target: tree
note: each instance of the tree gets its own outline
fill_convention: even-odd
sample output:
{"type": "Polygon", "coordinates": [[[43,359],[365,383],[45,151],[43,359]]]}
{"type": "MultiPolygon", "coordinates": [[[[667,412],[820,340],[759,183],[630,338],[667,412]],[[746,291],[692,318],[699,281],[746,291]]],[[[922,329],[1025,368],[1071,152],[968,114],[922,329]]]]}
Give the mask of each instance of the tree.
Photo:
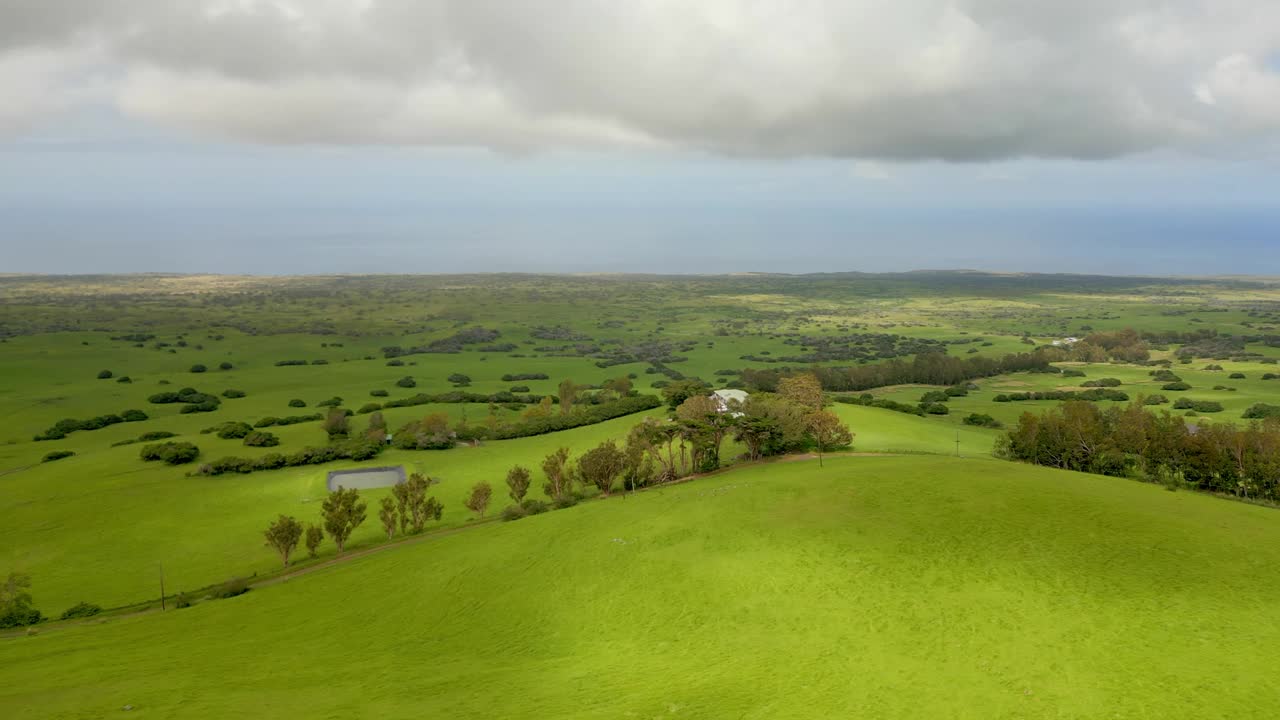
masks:
{"type": "Polygon", "coordinates": [[[322,428],[328,435],[331,441],[335,440],[346,439],[350,430],[350,421],[344,409],[335,407],[330,409],[323,423],[322,428]]]}
{"type": "Polygon", "coordinates": [[[652,456],[648,453],[646,443],[634,431],[628,436],[624,451],[624,461],[623,476],[624,488],[633,491],[640,487],[648,485],[657,477],[657,473],[652,456]]]}
{"type": "MultiPolygon", "coordinates": [[[[730,412],[720,412],[717,401],[706,395],[695,395],[687,398],[676,410],[677,419],[680,423],[685,438],[691,442],[694,451],[693,464],[696,469],[704,472],[716,469],[720,466],[720,450],[725,436],[733,425],[734,417],[730,412]]],[[[731,410],[737,410],[737,401],[732,401],[735,407],[731,410]]]]}
{"type": "Polygon", "coordinates": [[[623,398],[628,396],[632,389],[633,385],[631,379],[626,376],[620,376],[620,377],[608,380],[603,383],[603,389],[614,394],[618,398],[623,398]]]}
{"type": "Polygon", "coordinates": [[[324,535],[321,527],[314,524],[309,524],[306,530],[305,537],[305,544],[308,551],[309,557],[314,558],[318,556],[317,552],[318,546],[322,543],[324,535]]]}
{"type": "Polygon", "coordinates": [[[546,457],[541,464],[541,468],[547,480],[544,489],[546,495],[554,499],[561,499],[568,494],[572,478],[571,473],[568,468],[569,448],[561,447],[546,457]]]}
{"type": "Polygon", "coordinates": [[[559,384],[558,395],[560,406],[560,414],[565,415],[569,414],[577,398],[578,391],[578,387],[571,379],[565,379],[559,384]]]}
{"type": "Polygon", "coordinates": [[[818,411],[822,409],[824,402],[822,387],[817,377],[811,373],[803,373],[782,378],[779,382],[777,394],[787,400],[803,407],[810,411],[818,411]]]}
{"type": "Polygon", "coordinates": [[[398,517],[397,512],[396,500],[389,496],[384,496],[381,500],[379,514],[379,518],[387,535],[388,541],[392,538],[396,530],[398,517]]]}
{"type": "Polygon", "coordinates": [[[267,544],[271,547],[280,555],[283,566],[288,566],[290,556],[298,545],[304,531],[302,525],[294,517],[281,514],[275,522],[270,525],[264,533],[267,544]]]}
{"type": "Polygon", "coordinates": [[[578,461],[578,467],[584,481],[596,486],[603,496],[609,496],[614,480],[623,472],[626,462],[626,458],[613,441],[607,441],[583,454],[578,461]]]}
{"type": "Polygon", "coordinates": [[[735,423],[735,439],[747,445],[750,458],[755,461],[765,456],[776,455],[795,448],[804,442],[807,432],[803,407],[775,395],[758,393],[751,396],[742,407],[742,415],[735,423]]]}
{"type": "Polygon", "coordinates": [[[400,524],[402,534],[410,530],[414,533],[420,533],[429,519],[439,520],[442,514],[443,506],[433,497],[428,498],[426,493],[430,486],[436,483],[435,479],[429,478],[419,473],[412,473],[408,480],[393,487],[393,494],[396,500],[400,524]]]}
{"type": "Polygon", "coordinates": [[[518,504],[523,501],[531,482],[531,473],[527,468],[518,465],[511,468],[508,472],[506,478],[506,483],[509,488],[509,495],[514,502],[518,504]]]}
{"type": "Polygon", "coordinates": [[[367,504],[361,501],[357,489],[346,489],[340,485],[338,489],[331,492],[324,501],[322,507],[322,517],[324,529],[335,542],[339,555],[344,551],[346,542],[357,527],[363,523],[366,517],[367,504]]]}
{"type": "Polygon", "coordinates": [[[807,419],[807,428],[814,441],[818,451],[820,468],[823,464],[823,453],[828,449],[847,446],[853,442],[853,434],[834,412],[823,410],[819,410],[809,415],[807,419]]]}
{"type": "Polygon", "coordinates": [[[492,489],[488,483],[480,482],[473,486],[469,496],[465,502],[465,506],[479,516],[483,517],[491,499],[492,489]]]}
{"type": "Polygon", "coordinates": [[[31,607],[32,597],[30,593],[31,583],[31,578],[29,574],[16,572],[11,572],[3,584],[0,584],[0,628],[16,627],[34,624],[42,620],[42,614],[37,610],[31,607]]]}
{"type": "Polygon", "coordinates": [[[686,446],[681,426],[676,423],[650,417],[632,428],[628,437],[628,445],[634,444],[642,449],[659,467],[653,478],[661,482],[670,481],[687,474],[688,468],[686,461],[686,446]],[[680,452],[676,454],[677,447],[680,452]]]}
{"type": "Polygon", "coordinates": [[[662,394],[670,409],[676,409],[688,398],[695,395],[706,395],[709,391],[709,386],[699,380],[684,379],[672,382],[661,390],[662,394]]]}

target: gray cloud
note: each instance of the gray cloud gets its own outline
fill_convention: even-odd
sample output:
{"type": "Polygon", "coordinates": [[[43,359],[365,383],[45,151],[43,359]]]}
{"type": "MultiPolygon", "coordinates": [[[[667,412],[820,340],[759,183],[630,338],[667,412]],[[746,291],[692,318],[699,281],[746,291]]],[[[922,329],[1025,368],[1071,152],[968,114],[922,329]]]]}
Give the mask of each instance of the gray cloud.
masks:
{"type": "Polygon", "coordinates": [[[0,114],[0,133],[28,127],[33,119],[81,101],[85,76],[108,77],[103,93],[125,113],[195,131],[265,143],[373,143],[480,146],[513,152],[555,147],[647,146],[749,156],[829,156],[897,160],[977,161],[1020,156],[1103,158],[1165,147],[1200,148],[1276,139],[1280,132],[1280,76],[1265,60],[1280,48],[1280,4],[1267,0],[912,0],[642,1],[558,0],[554,3],[462,0],[10,0],[0,8],[0,92],[13,91],[17,109],[0,114]]]}

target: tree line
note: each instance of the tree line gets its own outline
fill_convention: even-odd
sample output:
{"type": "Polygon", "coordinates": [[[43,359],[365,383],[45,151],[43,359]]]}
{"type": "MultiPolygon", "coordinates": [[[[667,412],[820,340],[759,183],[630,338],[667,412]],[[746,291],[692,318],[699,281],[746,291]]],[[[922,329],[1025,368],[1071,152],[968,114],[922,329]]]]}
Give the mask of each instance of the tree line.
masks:
{"type": "Polygon", "coordinates": [[[1070,401],[1039,414],[1024,413],[1016,425],[997,441],[996,453],[999,457],[1065,469],[1160,482],[1173,489],[1181,487],[1276,502],[1280,489],[1280,418],[1270,418],[1239,427],[1230,423],[1187,423],[1184,417],[1165,411],[1157,413],[1147,410],[1141,401],[1102,409],[1089,402],[1070,401]]]}

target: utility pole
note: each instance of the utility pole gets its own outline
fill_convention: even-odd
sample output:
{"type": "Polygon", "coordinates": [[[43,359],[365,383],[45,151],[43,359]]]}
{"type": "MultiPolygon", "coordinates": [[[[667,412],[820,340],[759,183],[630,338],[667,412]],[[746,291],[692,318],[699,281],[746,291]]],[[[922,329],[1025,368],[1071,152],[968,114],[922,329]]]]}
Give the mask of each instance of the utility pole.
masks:
{"type": "Polygon", "coordinates": [[[161,563],[158,563],[160,574],[160,586],[162,611],[166,610],[165,605],[165,593],[164,582],[163,567],[161,563]]]}

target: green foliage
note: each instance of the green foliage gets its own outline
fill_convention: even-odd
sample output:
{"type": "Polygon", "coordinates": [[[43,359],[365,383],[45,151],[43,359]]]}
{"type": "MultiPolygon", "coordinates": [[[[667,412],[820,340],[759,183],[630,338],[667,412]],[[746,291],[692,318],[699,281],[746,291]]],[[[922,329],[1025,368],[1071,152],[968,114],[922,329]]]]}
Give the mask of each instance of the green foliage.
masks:
{"type": "Polygon", "coordinates": [[[367,504],[361,500],[357,489],[346,489],[341,486],[328,494],[322,505],[322,518],[324,530],[334,542],[339,554],[343,553],[346,543],[352,532],[365,521],[367,504]]]}
{"type": "Polygon", "coordinates": [[[32,607],[33,599],[31,593],[31,578],[29,574],[17,572],[11,572],[0,586],[0,629],[34,625],[43,620],[42,612],[32,607]]]}
{"type": "Polygon", "coordinates": [[[275,447],[279,445],[280,441],[278,437],[270,432],[258,430],[253,430],[244,435],[243,444],[248,447],[275,447]]]}
{"type": "Polygon", "coordinates": [[[1255,419],[1280,418],[1280,405],[1276,405],[1264,403],[1256,403],[1247,408],[1242,416],[1244,419],[1255,419]]]}
{"type": "Polygon", "coordinates": [[[387,390],[381,389],[370,390],[370,395],[373,397],[388,397],[389,394],[387,390]]]}
{"type": "Polygon", "coordinates": [[[988,414],[978,413],[971,413],[963,418],[962,422],[966,425],[993,428],[1000,428],[1004,426],[1000,421],[988,414]]]}
{"type": "MultiPolygon", "coordinates": [[[[614,484],[625,468],[626,460],[623,453],[613,441],[607,441],[584,453],[578,459],[578,472],[584,483],[594,486],[603,496],[608,496],[614,484]]],[[[513,497],[517,502],[521,499],[513,497]]]]}
{"type": "Polygon", "coordinates": [[[1107,377],[1088,381],[1081,383],[1081,387],[1101,388],[1110,387],[1117,387],[1123,384],[1120,379],[1107,377]]]}
{"type": "Polygon", "coordinates": [[[1178,392],[1190,390],[1192,386],[1186,382],[1180,381],[1173,382],[1162,385],[1161,389],[1167,391],[1173,391],[1178,392]]]}
{"type": "Polygon", "coordinates": [[[509,470],[506,476],[506,483],[509,489],[509,496],[517,505],[523,501],[530,486],[532,477],[530,471],[526,468],[517,464],[509,470]]]}
{"type": "Polygon", "coordinates": [[[67,450],[51,451],[44,455],[41,462],[51,462],[73,456],[77,453],[73,451],[67,450]]]}
{"type": "Polygon", "coordinates": [[[216,432],[217,437],[221,439],[243,439],[253,431],[253,427],[248,423],[240,421],[231,421],[220,426],[216,432]]]}
{"type": "Polygon", "coordinates": [[[61,620],[84,618],[95,616],[101,612],[102,608],[97,605],[81,601],[63,612],[60,616],[61,620]]]}
{"type": "Polygon", "coordinates": [[[140,458],[145,461],[161,461],[169,465],[176,465],[188,463],[194,461],[200,454],[199,448],[190,442],[181,442],[172,441],[147,445],[140,450],[140,458]]]}
{"type": "Polygon", "coordinates": [[[236,389],[226,389],[221,393],[222,397],[230,399],[237,399],[246,397],[246,393],[242,390],[236,389]]]}
{"type": "Polygon", "coordinates": [[[480,517],[483,517],[488,506],[492,495],[492,488],[488,483],[480,482],[473,486],[464,504],[470,510],[475,513],[480,517]]]}
{"type": "Polygon", "coordinates": [[[197,374],[201,373],[205,373],[207,371],[207,367],[202,364],[194,364],[189,370],[189,372],[197,374]]]}
{"type": "Polygon", "coordinates": [[[303,525],[293,517],[281,514],[264,532],[264,537],[268,546],[272,548],[279,556],[283,566],[288,566],[290,557],[297,546],[304,532],[303,525]]]}
{"type": "Polygon", "coordinates": [[[109,379],[114,377],[114,373],[110,370],[101,370],[97,375],[97,379],[109,379]]]}
{"type": "Polygon", "coordinates": [[[226,599],[239,596],[247,593],[250,589],[248,582],[243,578],[237,577],[226,581],[213,590],[212,595],[215,599],[226,599]]]}
{"type": "Polygon", "coordinates": [[[219,369],[223,371],[227,371],[233,369],[233,364],[226,361],[224,361],[219,364],[219,369]]]}
{"type": "Polygon", "coordinates": [[[1198,400],[1182,397],[1177,400],[1173,405],[1173,409],[1188,410],[1193,410],[1199,413],[1213,413],[1222,412],[1224,409],[1221,403],[1214,401],[1198,400]]]}
{"type": "Polygon", "coordinates": [[[409,376],[405,376],[396,381],[396,386],[403,388],[411,388],[416,387],[417,383],[413,377],[409,376]]]}

